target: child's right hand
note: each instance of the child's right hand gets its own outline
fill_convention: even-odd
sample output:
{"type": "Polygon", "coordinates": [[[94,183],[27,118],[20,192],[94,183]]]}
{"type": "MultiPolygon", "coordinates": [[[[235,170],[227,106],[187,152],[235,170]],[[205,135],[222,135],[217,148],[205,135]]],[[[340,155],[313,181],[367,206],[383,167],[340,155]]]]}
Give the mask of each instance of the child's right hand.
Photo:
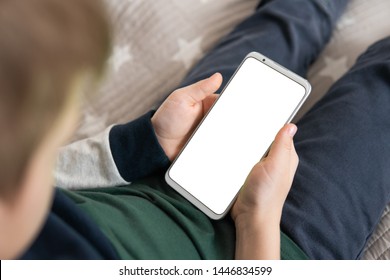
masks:
{"type": "Polygon", "coordinates": [[[236,226],[236,259],[280,259],[280,224],[282,209],[293,180],[299,161],[293,142],[293,138],[297,130],[296,126],[292,124],[287,124],[278,133],[270,149],[268,156],[255,165],[248,176],[242,188],[232,209],[231,214],[236,226]]]}
{"type": "Polygon", "coordinates": [[[251,171],[244,184],[232,209],[231,214],[238,230],[259,225],[267,225],[267,227],[275,226],[279,227],[283,206],[291,186],[299,161],[293,142],[293,138],[298,128],[293,124],[287,124],[278,133],[270,149],[268,156],[255,165],[251,171]]]}

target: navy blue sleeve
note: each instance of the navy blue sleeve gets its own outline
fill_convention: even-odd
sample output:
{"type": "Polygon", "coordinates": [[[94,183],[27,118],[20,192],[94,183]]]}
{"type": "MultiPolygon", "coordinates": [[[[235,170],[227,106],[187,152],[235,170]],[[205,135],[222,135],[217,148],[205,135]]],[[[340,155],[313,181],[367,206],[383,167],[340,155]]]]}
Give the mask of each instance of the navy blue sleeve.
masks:
{"type": "Polygon", "coordinates": [[[157,171],[168,168],[170,161],[160,145],[155,134],[151,121],[154,111],[151,111],[137,119],[126,124],[114,126],[109,133],[109,140],[111,152],[115,163],[119,172],[123,179],[129,182],[149,175],[157,171]]]}

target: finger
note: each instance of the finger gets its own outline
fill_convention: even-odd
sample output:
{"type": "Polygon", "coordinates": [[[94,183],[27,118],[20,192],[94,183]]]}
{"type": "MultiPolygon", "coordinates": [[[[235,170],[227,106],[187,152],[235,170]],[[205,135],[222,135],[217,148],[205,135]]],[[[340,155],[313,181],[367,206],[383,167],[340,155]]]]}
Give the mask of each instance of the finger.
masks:
{"type": "Polygon", "coordinates": [[[213,94],[207,97],[203,100],[203,112],[204,114],[208,112],[211,107],[215,102],[216,100],[219,96],[219,94],[213,94]]]}
{"type": "Polygon", "coordinates": [[[290,178],[294,178],[299,162],[299,158],[296,152],[295,147],[293,142],[290,158],[291,160],[292,168],[290,170],[290,178]]]}
{"type": "Polygon", "coordinates": [[[215,73],[215,74],[208,78],[193,84],[181,89],[185,95],[189,97],[193,102],[197,103],[203,100],[207,97],[216,92],[221,85],[222,83],[222,75],[219,73],[215,73]]]}
{"type": "Polygon", "coordinates": [[[286,124],[277,134],[268,154],[267,158],[274,161],[279,164],[283,164],[287,161],[285,160],[291,157],[289,156],[295,152],[295,150],[293,142],[293,138],[298,128],[293,124],[286,124]]]}

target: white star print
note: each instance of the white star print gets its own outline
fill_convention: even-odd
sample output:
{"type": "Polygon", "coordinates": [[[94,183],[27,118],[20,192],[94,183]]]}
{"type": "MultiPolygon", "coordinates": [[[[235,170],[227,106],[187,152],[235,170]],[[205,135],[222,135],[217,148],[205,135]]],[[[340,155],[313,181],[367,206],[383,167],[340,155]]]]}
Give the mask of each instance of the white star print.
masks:
{"type": "Polygon", "coordinates": [[[326,66],[319,72],[319,75],[322,76],[331,77],[333,81],[335,81],[340,78],[343,74],[347,72],[348,68],[348,58],[345,56],[339,57],[341,58],[334,59],[328,56],[325,57],[325,62],[326,66]]]}
{"type": "Polygon", "coordinates": [[[342,17],[338,23],[336,28],[338,29],[336,30],[341,30],[356,23],[356,19],[353,17],[346,15],[342,17]]]}
{"type": "Polygon", "coordinates": [[[116,73],[118,71],[122,66],[133,58],[130,52],[130,47],[127,45],[123,46],[115,46],[112,54],[109,60],[110,65],[112,66],[116,73]]]}
{"type": "Polygon", "coordinates": [[[179,49],[179,51],[174,55],[173,59],[174,61],[178,61],[183,63],[186,69],[189,69],[193,64],[196,60],[203,56],[203,52],[201,48],[202,37],[198,37],[191,41],[187,41],[180,38],[178,41],[179,49]]]}

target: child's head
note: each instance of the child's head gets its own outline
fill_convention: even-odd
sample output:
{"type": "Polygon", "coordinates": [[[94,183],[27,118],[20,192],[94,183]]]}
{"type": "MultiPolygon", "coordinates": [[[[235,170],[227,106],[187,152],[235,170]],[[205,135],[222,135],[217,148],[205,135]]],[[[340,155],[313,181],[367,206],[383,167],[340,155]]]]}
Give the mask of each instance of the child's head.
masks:
{"type": "Polygon", "coordinates": [[[85,86],[98,78],[109,50],[109,28],[100,0],[0,0],[0,216],[0,258],[15,258],[32,240],[41,226],[50,203],[51,193],[50,166],[54,160],[56,148],[69,136],[74,125],[78,98],[81,91],[86,90],[85,86]]]}

